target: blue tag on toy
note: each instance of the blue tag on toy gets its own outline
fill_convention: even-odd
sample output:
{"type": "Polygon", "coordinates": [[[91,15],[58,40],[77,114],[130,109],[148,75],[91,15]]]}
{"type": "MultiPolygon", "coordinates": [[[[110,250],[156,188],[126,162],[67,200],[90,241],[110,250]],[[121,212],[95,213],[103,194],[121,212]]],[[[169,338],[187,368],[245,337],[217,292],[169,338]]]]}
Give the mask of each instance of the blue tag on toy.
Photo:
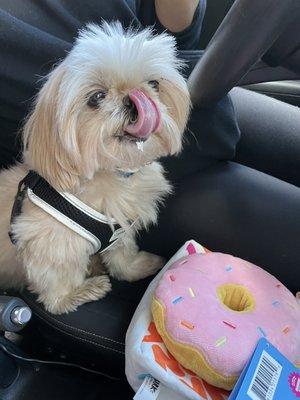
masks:
{"type": "Polygon", "coordinates": [[[236,384],[228,400],[295,400],[300,399],[300,369],[297,368],[289,361],[273,346],[265,338],[261,338],[259,341],[255,351],[236,384]]]}

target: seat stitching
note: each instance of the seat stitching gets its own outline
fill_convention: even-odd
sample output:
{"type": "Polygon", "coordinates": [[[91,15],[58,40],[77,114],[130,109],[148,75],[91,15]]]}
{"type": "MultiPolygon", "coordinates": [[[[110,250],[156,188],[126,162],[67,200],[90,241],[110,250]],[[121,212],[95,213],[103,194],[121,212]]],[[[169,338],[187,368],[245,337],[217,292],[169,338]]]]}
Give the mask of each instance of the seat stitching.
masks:
{"type": "Polygon", "coordinates": [[[39,315],[37,316],[42,319],[47,323],[56,329],[56,328],[63,333],[68,335],[76,339],[78,339],[97,346],[100,347],[104,348],[107,350],[113,351],[119,353],[123,355],[126,353],[124,352],[119,350],[113,349],[115,348],[110,348],[99,343],[91,341],[92,340],[85,339],[81,337],[78,337],[69,332],[67,332],[63,330],[58,327],[56,327],[44,318],[39,315]]]}
{"type": "Polygon", "coordinates": [[[82,329],[74,327],[65,323],[61,321],[57,320],[50,315],[43,311],[40,308],[37,314],[39,316],[47,322],[47,319],[48,318],[51,319],[56,322],[54,323],[60,324],[69,328],[72,330],[84,333],[112,342],[120,345],[125,346],[125,343],[117,341],[113,339],[102,336],[91,332],[86,331],[82,329]],[[47,317],[41,317],[40,314],[40,313],[44,313],[47,317]]]}
{"type": "Polygon", "coordinates": [[[121,342],[116,341],[110,338],[105,337],[97,334],[80,329],[64,323],[64,322],[57,320],[54,319],[56,318],[52,318],[55,322],[67,327],[75,331],[81,332],[90,335],[115,343],[120,345],[125,346],[125,344],[121,342]]]}
{"type": "Polygon", "coordinates": [[[76,339],[80,339],[78,340],[83,341],[99,347],[101,347],[107,350],[116,352],[123,355],[126,353],[124,352],[123,352],[119,350],[113,349],[115,348],[110,348],[101,344],[97,343],[87,339],[81,338],[83,337],[78,337],[69,332],[66,332],[58,328],[59,330],[76,339]]]}

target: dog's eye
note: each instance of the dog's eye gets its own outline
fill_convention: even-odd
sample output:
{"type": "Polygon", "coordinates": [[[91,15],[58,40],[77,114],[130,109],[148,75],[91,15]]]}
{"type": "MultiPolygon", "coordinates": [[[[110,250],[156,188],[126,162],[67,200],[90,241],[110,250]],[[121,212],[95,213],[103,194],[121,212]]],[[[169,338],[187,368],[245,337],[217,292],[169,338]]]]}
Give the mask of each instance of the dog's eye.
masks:
{"type": "Polygon", "coordinates": [[[151,80],[147,82],[149,83],[148,84],[153,88],[156,90],[158,90],[159,86],[159,82],[156,80],[151,80]]]}
{"type": "Polygon", "coordinates": [[[99,91],[90,96],[87,103],[88,105],[89,106],[94,108],[99,106],[100,101],[104,99],[105,98],[107,93],[104,91],[99,91]]]}

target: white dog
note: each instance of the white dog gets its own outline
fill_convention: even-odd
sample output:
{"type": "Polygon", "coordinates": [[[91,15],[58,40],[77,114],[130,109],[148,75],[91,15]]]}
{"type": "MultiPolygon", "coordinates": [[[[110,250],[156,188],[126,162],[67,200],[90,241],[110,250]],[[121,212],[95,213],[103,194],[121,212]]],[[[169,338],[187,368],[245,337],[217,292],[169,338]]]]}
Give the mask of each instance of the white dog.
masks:
{"type": "Polygon", "coordinates": [[[140,32],[124,31],[119,23],[110,25],[105,23],[101,26],[91,25],[80,33],[74,47],[67,56],[49,75],[36,100],[34,108],[24,127],[24,164],[18,165],[0,174],[0,287],[4,288],[28,286],[31,291],[38,294],[38,299],[51,313],[61,313],[74,310],[81,304],[102,298],[111,288],[108,272],[112,277],[131,281],[146,277],[162,267],[163,261],[159,256],[138,250],[135,240],[136,231],[156,222],[158,206],[171,189],[163,174],[162,166],[155,160],[162,156],[178,153],[181,149],[182,139],[190,108],[190,101],[186,83],[180,72],[181,63],[176,57],[175,40],[166,34],[154,36],[148,28],[140,32]],[[25,193],[21,213],[15,217],[10,227],[10,216],[18,184],[29,171],[33,170],[46,180],[55,190],[89,210],[91,214],[100,215],[113,227],[113,220],[126,233],[108,249],[96,255],[92,241],[72,229],[47,212],[30,198],[29,191],[25,193]],[[16,245],[11,244],[8,234],[11,230],[16,245]]]}

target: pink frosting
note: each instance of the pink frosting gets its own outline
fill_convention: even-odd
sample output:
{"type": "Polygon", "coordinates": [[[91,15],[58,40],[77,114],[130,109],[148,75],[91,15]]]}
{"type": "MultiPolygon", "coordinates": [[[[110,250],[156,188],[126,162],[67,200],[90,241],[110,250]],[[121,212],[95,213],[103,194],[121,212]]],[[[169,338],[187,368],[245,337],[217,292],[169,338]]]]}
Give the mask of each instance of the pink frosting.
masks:
{"type": "Polygon", "coordinates": [[[300,359],[300,307],[291,292],[274,277],[262,269],[250,263],[226,254],[216,253],[193,254],[174,263],[164,275],[157,287],[155,297],[165,306],[165,326],[172,338],[181,343],[189,344],[199,350],[213,369],[226,376],[239,375],[253,351],[260,337],[264,336],[284,354],[292,363],[300,359]],[[254,297],[256,305],[253,311],[243,313],[229,309],[220,300],[217,293],[217,288],[225,284],[236,284],[244,286],[254,297]]]}

